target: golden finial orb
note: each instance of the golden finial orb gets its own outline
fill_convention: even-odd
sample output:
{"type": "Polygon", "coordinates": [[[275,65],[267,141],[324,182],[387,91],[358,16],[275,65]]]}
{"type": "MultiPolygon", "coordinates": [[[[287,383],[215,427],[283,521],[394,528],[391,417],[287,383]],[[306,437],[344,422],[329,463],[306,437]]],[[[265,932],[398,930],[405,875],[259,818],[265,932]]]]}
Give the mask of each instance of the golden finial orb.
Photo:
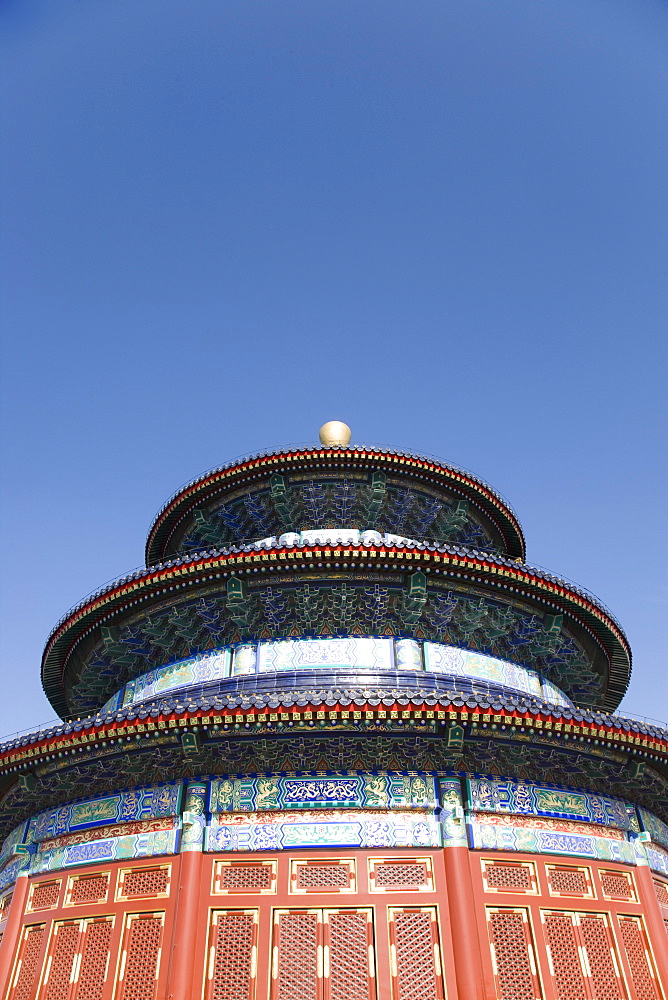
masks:
{"type": "Polygon", "coordinates": [[[321,444],[325,447],[347,447],[351,438],[351,430],[349,426],[343,422],[335,420],[331,420],[322,425],[319,432],[319,437],[321,444]]]}

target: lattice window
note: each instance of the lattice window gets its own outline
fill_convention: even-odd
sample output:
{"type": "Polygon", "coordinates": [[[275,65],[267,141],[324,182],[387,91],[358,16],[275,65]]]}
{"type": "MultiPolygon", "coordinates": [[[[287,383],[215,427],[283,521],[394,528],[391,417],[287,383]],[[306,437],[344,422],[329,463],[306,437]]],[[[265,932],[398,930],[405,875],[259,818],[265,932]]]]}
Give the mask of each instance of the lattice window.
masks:
{"type": "Polygon", "coordinates": [[[11,903],[13,896],[13,890],[4,896],[0,900],[0,919],[5,919],[11,903]]]}
{"type": "Polygon", "coordinates": [[[81,960],[79,968],[77,990],[74,1000],[102,1000],[103,992],[108,972],[109,951],[113,922],[112,918],[95,918],[85,922],[85,933],[81,960]]]}
{"type": "Polygon", "coordinates": [[[575,896],[588,897],[592,896],[590,869],[567,866],[556,866],[548,865],[547,869],[550,894],[560,896],[575,896]]]}
{"type": "Polygon", "coordinates": [[[355,882],[355,862],[351,859],[343,859],[334,861],[291,861],[290,888],[291,892],[310,893],[354,892],[356,887],[355,882]]]}
{"type": "Polygon", "coordinates": [[[656,976],[645,931],[641,919],[628,916],[619,916],[619,922],[620,930],[626,953],[637,1000],[660,1000],[661,995],[658,988],[656,976]]]}
{"type": "Polygon", "coordinates": [[[58,904],[61,882],[59,879],[54,881],[35,883],[32,888],[29,909],[34,910],[54,908],[58,904]]]}
{"type": "Polygon", "coordinates": [[[375,994],[375,984],[370,969],[370,950],[372,946],[372,935],[371,914],[364,910],[324,911],[325,944],[328,948],[329,961],[325,963],[324,975],[328,982],[329,989],[328,1000],[372,1000],[375,994]]]}
{"type": "Polygon", "coordinates": [[[9,996],[10,1000],[34,1000],[39,975],[41,971],[41,947],[45,930],[44,924],[25,927],[20,945],[12,986],[9,996]]]}
{"type": "MultiPolygon", "coordinates": [[[[621,1000],[626,994],[622,981],[618,959],[607,915],[602,914],[566,912],[543,913],[546,935],[557,1000],[621,1000]]],[[[625,945],[634,988],[633,997],[637,1000],[657,1000],[661,997],[647,939],[641,919],[630,916],[619,916],[621,938],[625,945]]]]}
{"type": "Polygon", "coordinates": [[[390,933],[395,1000],[440,1000],[444,995],[441,973],[440,952],[435,910],[431,907],[415,908],[400,908],[390,907],[390,933]]]}
{"type": "Polygon", "coordinates": [[[164,918],[164,914],[128,914],[119,978],[120,986],[118,994],[119,1000],[155,1000],[164,918]]]}
{"type": "Polygon", "coordinates": [[[320,994],[321,949],[320,934],[321,911],[294,911],[277,911],[275,915],[275,940],[273,958],[274,1000],[319,1000],[320,994]]]}
{"type": "Polygon", "coordinates": [[[67,901],[68,905],[78,905],[86,903],[98,902],[106,900],[109,883],[109,874],[99,874],[87,876],[77,876],[72,878],[68,888],[67,901]]]}
{"type": "Polygon", "coordinates": [[[336,890],[349,887],[349,873],[345,866],[332,864],[330,865],[296,865],[296,888],[301,889],[332,889],[336,890]]]}
{"type": "Polygon", "coordinates": [[[371,891],[381,892],[396,891],[433,891],[433,874],[431,857],[415,859],[369,859],[369,876],[371,891]]]}
{"type": "Polygon", "coordinates": [[[277,870],[275,861],[253,863],[233,862],[217,862],[214,871],[214,893],[218,894],[223,893],[248,892],[253,893],[274,893],[276,889],[276,874],[277,870]]]}
{"type": "Polygon", "coordinates": [[[64,1000],[68,997],[74,964],[78,952],[81,930],[80,921],[55,923],[49,946],[46,969],[40,1000],[64,1000]]]}
{"type": "Polygon", "coordinates": [[[536,882],[535,869],[532,863],[510,863],[482,860],[483,880],[487,891],[502,892],[511,892],[534,893],[536,889],[536,882]]]}
{"type": "Polygon", "coordinates": [[[581,963],[579,946],[573,914],[562,912],[542,914],[554,981],[557,1000],[580,1000],[588,996],[585,983],[584,971],[581,963]]]}
{"type": "Polygon", "coordinates": [[[660,904],[668,907],[668,888],[667,884],[662,882],[658,879],[654,879],[654,885],[657,898],[660,904]]]}
{"type": "Polygon", "coordinates": [[[514,909],[488,908],[487,915],[492,955],[499,1000],[535,1000],[540,994],[535,972],[536,968],[527,914],[524,909],[514,909]]]}
{"type": "Polygon", "coordinates": [[[600,870],[600,875],[603,894],[605,898],[614,899],[620,899],[630,901],[637,901],[637,899],[632,878],[629,873],[614,871],[600,870]]]}
{"type": "MultiPolygon", "coordinates": [[[[353,1000],[374,1000],[375,992],[372,911],[365,909],[340,909],[281,910],[274,913],[274,941],[272,955],[272,1000],[353,1000]]],[[[429,1000],[431,994],[419,994],[420,1000],[429,1000]]],[[[408,1000],[414,994],[406,994],[396,1000],[408,1000]]],[[[433,944],[431,958],[434,962],[433,944]]]]}
{"type": "Polygon", "coordinates": [[[255,995],[255,983],[257,959],[257,944],[258,910],[230,910],[228,911],[216,911],[212,914],[210,936],[210,955],[207,979],[206,1000],[252,1000],[255,995]]]}
{"type": "Polygon", "coordinates": [[[145,867],[122,871],[119,878],[118,897],[143,897],[167,895],[169,891],[170,877],[170,866],[162,866],[154,868],[145,867]]]}
{"type": "Polygon", "coordinates": [[[616,959],[606,919],[603,915],[587,914],[579,914],[579,920],[581,937],[586,950],[592,990],[595,1000],[623,1000],[623,993],[616,959]]]}

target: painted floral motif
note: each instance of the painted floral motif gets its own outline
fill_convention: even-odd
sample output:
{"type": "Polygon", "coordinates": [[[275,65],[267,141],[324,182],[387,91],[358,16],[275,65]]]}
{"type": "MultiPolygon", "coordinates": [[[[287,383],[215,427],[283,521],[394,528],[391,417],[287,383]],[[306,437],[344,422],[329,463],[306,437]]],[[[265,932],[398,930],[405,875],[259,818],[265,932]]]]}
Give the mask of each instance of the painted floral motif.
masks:
{"type": "Polygon", "coordinates": [[[649,865],[653,870],[662,874],[668,877],[668,853],[655,845],[644,845],[647,859],[649,865]]]}
{"type": "Polygon", "coordinates": [[[517,816],[479,813],[475,817],[474,822],[501,827],[544,830],[555,832],[572,833],[603,837],[607,839],[625,841],[627,836],[621,831],[611,827],[602,829],[595,824],[528,816],[519,820],[517,816]]]}

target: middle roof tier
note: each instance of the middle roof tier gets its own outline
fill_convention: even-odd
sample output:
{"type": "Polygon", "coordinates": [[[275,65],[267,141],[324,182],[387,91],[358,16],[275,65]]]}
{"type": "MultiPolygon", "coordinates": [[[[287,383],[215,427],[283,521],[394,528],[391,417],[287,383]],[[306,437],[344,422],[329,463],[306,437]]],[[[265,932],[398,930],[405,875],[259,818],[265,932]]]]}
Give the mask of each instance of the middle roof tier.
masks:
{"type": "Polygon", "coordinates": [[[624,691],[630,674],[629,646],[619,625],[595,598],[564,580],[502,556],[453,546],[435,546],[369,531],[351,539],[338,537],[318,540],[290,533],[238,548],[199,552],[139,571],[100,590],[70,612],[50,634],[43,660],[43,682],[52,704],[64,718],[94,714],[125,684],[152,669],[222,646],[273,639],[353,636],[411,638],[460,647],[520,664],[543,675],[577,704],[615,709],[624,691]]]}

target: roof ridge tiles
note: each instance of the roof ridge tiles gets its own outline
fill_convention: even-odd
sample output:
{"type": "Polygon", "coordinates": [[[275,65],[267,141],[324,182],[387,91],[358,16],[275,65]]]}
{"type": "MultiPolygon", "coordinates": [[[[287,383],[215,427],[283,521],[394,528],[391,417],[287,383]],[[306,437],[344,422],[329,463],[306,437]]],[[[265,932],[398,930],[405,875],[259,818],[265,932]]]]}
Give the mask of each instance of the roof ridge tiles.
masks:
{"type": "MultiPolygon", "coordinates": [[[[489,553],[485,550],[442,543],[418,542],[408,539],[400,539],[389,547],[395,548],[418,547],[421,551],[447,553],[456,556],[487,562],[491,561],[557,586],[561,586],[571,592],[592,602],[599,610],[603,611],[624,636],[623,628],[610,609],[595,595],[582,586],[529,563],[517,562],[509,557],[489,553]]],[[[129,582],[146,578],[177,566],[191,565],[209,558],[259,551],[258,543],[268,541],[264,539],[238,547],[234,545],[211,549],[194,551],[177,560],[170,560],[140,568],[125,576],[112,580],[88,595],[64,613],[51,630],[44,645],[47,649],[56,634],[68,620],[101,597],[129,582]]],[[[388,547],[384,542],[381,546],[364,544],[359,540],[337,543],[336,548],[373,549],[388,547]]],[[[332,543],[308,542],[301,539],[297,544],[298,549],[315,549],[332,548],[332,543]]],[[[275,546],[278,551],[292,546],[286,545],[275,546]]],[[[272,546],[263,547],[263,551],[271,551],[272,546]]]]}
{"type": "MultiPolygon", "coordinates": [[[[78,721],[82,724],[77,728],[70,723],[23,735],[13,740],[0,742],[0,753],[6,753],[16,747],[34,744],[79,732],[92,724],[102,727],[163,714],[190,713],[241,707],[247,710],[265,705],[271,709],[286,705],[299,707],[328,703],[346,705],[353,703],[360,705],[369,704],[371,699],[375,705],[408,704],[419,705],[428,701],[434,704],[446,701],[445,693],[436,691],[414,692],[383,692],[382,688],[361,693],[341,690],[302,692],[285,692],[281,698],[269,692],[255,692],[251,698],[240,694],[228,693],[221,698],[196,698],[187,704],[165,699],[158,703],[140,707],[133,712],[121,709],[102,718],[93,716],[78,721]]],[[[668,729],[624,717],[552,705],[548,702],[533,701],[504,696],[492,699],[488,696],[453,692],[447,698],[450,704],[483,712],[491,708],[498,712],[505,710],[513,712],[549,715],[556,719],[577,722],[642,734],[668,741],[668,729]]]]}
{"type": "Polygon", "coordinates": [[[518,517],[511,504],[501,494],[473,472],[436,457],[414,452],[380,446],[359,445],[346,448],[323,449],[322,446],[307,445],[305,446],[282,448],[239,457],[227,463],[205,472],[185,483],[163,504],[152,520],[147,539],[148,545],[159,521],[176,500],[199,484],[203,484],[212,478],[246,465],[251,465],[260,461],[289,456],[318,456],[325,450],[328,457],[346,454],[350,457],[373,455],[404,458],[423,463],[432,468],[464,478],[487,493],[505,508],[521,533],[518,517]]]}

